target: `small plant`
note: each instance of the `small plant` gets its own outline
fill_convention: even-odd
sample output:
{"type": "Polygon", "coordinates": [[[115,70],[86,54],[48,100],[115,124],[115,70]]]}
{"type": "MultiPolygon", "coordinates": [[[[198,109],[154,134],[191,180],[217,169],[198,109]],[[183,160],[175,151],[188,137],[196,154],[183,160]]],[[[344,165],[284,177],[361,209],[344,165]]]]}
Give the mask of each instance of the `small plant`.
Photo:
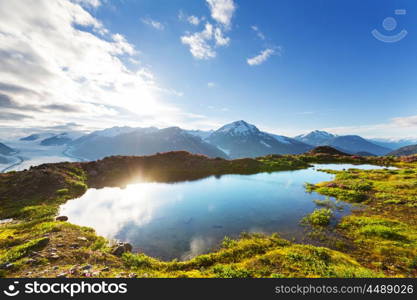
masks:
{"type": "Polygon", "coordinates": [[[222,242],[222,247],[225,248],[230,248],[234,246],[237,242],[229,237],[225,236],[222,242]]]}
{"type": "Polygon", "coordinates": [[[307,223],[314,226],[324,226],[329,225],[330,221],[333,216],[333,213],[331,209],[325,208],[321,208],[323,209],[318,209],[314,210],[311,214],[304,217],[302,221],[303,223],[307,223]]]}

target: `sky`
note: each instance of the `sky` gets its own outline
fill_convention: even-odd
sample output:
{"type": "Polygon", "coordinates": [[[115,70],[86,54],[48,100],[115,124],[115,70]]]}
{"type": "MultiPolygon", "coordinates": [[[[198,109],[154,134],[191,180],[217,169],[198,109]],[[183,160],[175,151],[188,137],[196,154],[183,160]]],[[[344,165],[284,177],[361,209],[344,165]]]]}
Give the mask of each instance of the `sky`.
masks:
{"type": "Polygon", "coordinates": [[[417,138],[417,3],[413,0],[257,0],[28,0],[24,1],[0,1],[0,139],[41,130],[69,131],[74,130],[88,131],[116,126],[164,127],[177,126],[188,129],[215,129],[226,123],[243,119],[268,132],[291,136],[318,129],[340,134],[358,134],[366,137],[417,138]]]}

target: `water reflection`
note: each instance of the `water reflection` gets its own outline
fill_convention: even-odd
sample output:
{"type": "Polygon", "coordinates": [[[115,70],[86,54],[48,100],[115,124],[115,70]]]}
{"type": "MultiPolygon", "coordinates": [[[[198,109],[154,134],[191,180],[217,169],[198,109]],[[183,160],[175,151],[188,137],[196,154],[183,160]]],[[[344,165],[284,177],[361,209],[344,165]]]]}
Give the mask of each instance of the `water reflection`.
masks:
{"type": "MultiPolygon", "coordinates": [[[[303,230],[298,221],[316,207],[312,200],[325,198],[319,195],[305,193],[304,182],[315,183],[330,180],[332,175],[312,169],[285,172],[265,173],[250,175],[228,175],[220,177],[214,176],[197,181],[176,183],[141,183],[129,185],[124,189],[116,188],[89,189],[82,197],[69,201],[61,207],[61,214],[67,215],[72,223],[96,228],[97,233],[111,239],[116,239],[132,243],[135,249],[165,260],[175,258],[186,259],[205,252],[213,248],[226,236],[236,237],[242,232],[262,232],[266,233],[279,232],[286,237],[302,238],[303,230]]],[[[322,165],[317,168],[343,169],[356,166],[346,165],[322,165]]],[[[339,217],[349,212],[349,206],[342,211],[337,211],[335,216],[339,217]]],[[[360,168],[378,168],[374,166],[360,166],[360,168]]]]}

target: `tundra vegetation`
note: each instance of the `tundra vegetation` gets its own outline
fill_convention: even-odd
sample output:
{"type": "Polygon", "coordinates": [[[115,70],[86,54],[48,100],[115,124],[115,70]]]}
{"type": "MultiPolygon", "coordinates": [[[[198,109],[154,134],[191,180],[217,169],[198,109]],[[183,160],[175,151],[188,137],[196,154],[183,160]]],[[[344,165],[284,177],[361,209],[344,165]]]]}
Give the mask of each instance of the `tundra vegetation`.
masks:
{"type": "Polygon", "coordinates": [[[214,159],[182,152],[173,152],[144,157],[110,157],[97,162],[45,164],[23,171],[0,174],[0,276],[5,277],[218,277],[223,278],[270,277],[417,277],[417,156],[397,158],[393,157],[360,157],[320,151],[299,155],[271,155],[254,159],[225,160],[220,158],[214,159]],[[335,175],[333,181],[306,185],[307,190],[355,204],[359,207],[335,225],[330,225],[336,207],[323,200],[315,202],[319,208],[299,222],[318,231],[332,234],[314,235],[326,246],[317,246],[317,243],[298,244],[285,240],[276,234],[268,235],[242,233],[239,239],[226,238],[213,252],[184,261],[161,261],[141,253],[132,253],[128,251],[114,252],[116,246],[102,237],[96,235],[93,229],[74,225],[64,219],[56,219],[59,207],[68,200],[81,196],[89,187],[120,186],[136,180],[149,180],[163,182],[171,182],[196,179],[211,175],[234,174],[248,174],[308,168],[313,163],[344,163],[395,166],[399,169],[362,170],[354,169],[340,171],[322,170],[335,175]]]}

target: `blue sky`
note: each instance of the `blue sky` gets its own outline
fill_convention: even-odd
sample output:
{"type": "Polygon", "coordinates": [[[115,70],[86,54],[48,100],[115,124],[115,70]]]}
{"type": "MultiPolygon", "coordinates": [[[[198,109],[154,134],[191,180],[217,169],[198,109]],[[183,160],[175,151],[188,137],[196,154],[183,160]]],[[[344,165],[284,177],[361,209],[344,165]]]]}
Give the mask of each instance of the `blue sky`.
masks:
{"type": "MultiPolygon", "coordinates": [[[[361,0],[343,1],[321,0],[261,0],[257,1],[229,0],[158,0],[79,0],[71,2],[94,19],[70,25],[80,32],[89,32],[102,41],[116,41],[125,48],[119,53],[110,52],[130,73],[139,72],[145,81],[138,86],[151,85],[151,93],[131,92],[135,105],[121,103],[116,96],[101,103],[101,96],[91,94],[95,100],[63,100],[65,104],[78,103],[91,113],[67,115],[69,121],[61,125],[59,115],[51,121],[51,127],[72,124],[94,128],[114,125],[163,126],[177,125],[187,128],[209,129],[239,119],[243,119],[265,130],[282,134],[293,135],[316,129],[324,129],[341,134],[352,133],[372,137],[417,137],[417,43],[417,2],[410,0],[361,0]],[[388,43],[377,39],[370,32],[375,29],[388,36],[393,36],[407,29],[406,37],[394,43],[388,43]],[[91,110],[98,114],[96,118],[86,116],[92,116],[91,110]],[[406,10],[398,14],[397,8],[406,10]],[[393,20],[398,23],[394,29],[393,20]]],[[[88,80],[88,94],[93,93],[92,84],[99,79],[89,79],[90,72],[78,73],[70,77],[77,77],[77,88],[85,91],[87,86],[78,86],[88,80]]],[[[38,116],[34,115],[25,120],[33,122],[38,116]]],[[[101,87],[112,81],[107,77],[101,87]]],[[[110,65],[102,72],[112,72],[110,65]]],[[[23,97],[14,97],[20,101],[25,102],[23,97]]]]}

